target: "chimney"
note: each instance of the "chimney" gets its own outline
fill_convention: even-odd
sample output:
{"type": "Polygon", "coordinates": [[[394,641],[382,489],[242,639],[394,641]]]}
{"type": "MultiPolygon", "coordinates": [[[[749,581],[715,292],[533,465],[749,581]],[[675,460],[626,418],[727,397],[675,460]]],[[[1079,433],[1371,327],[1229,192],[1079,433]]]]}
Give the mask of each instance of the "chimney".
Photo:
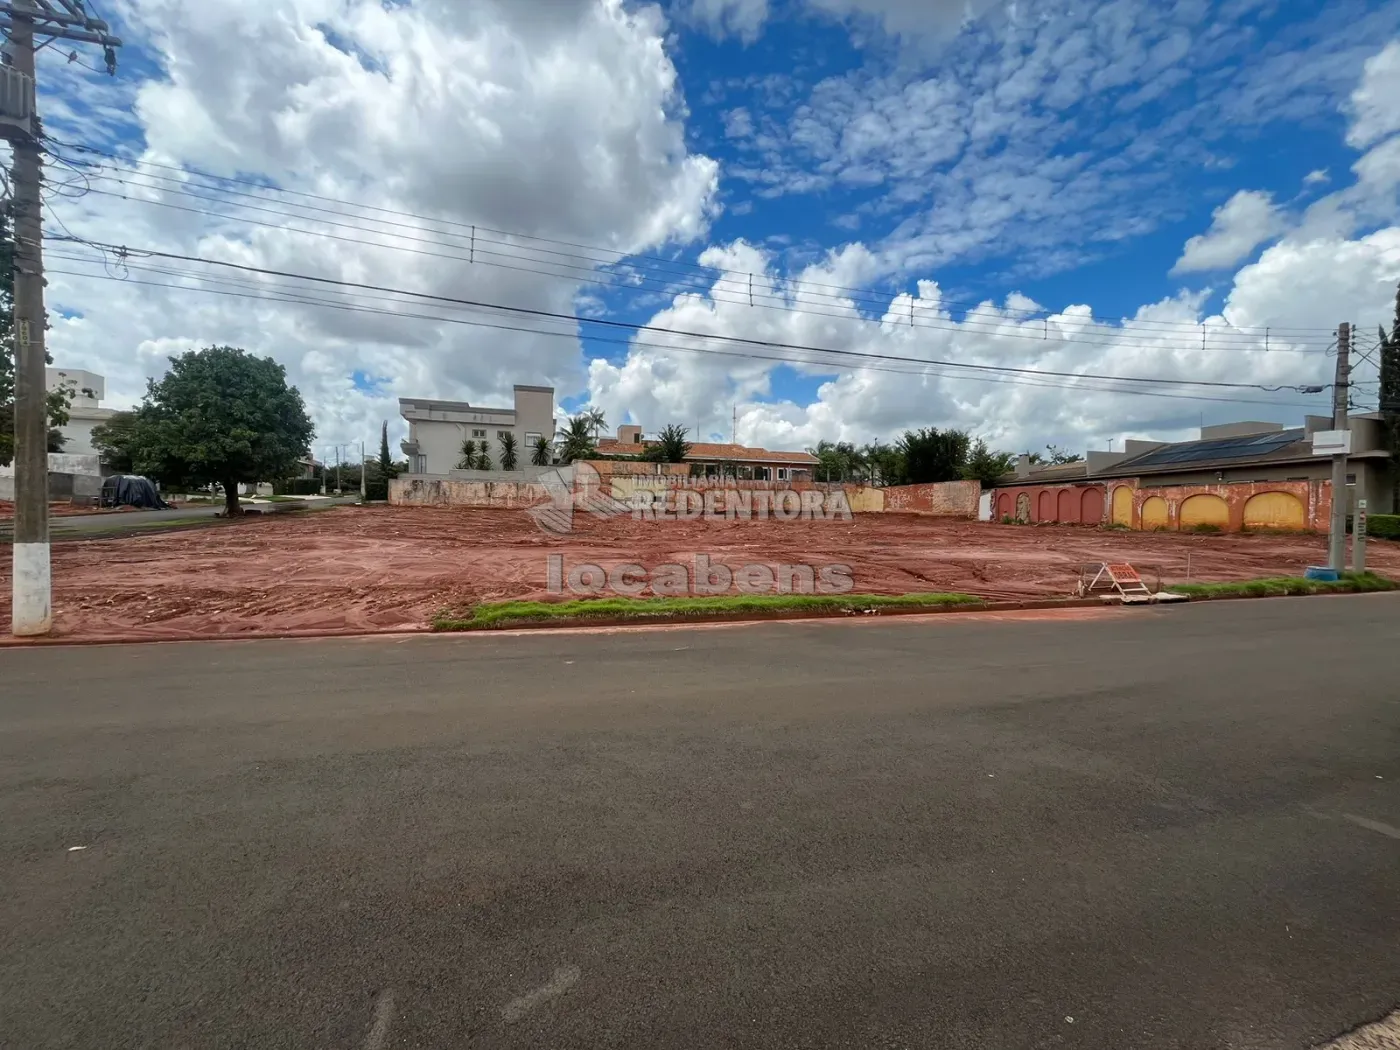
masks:
{"type": "Polygon", "coordinates": [[[1033,469],[1031,458],[1028,453],[1024,453],[1019,456],[1016,466],[1015,473],[1017,478],[1024,478],[1029,476],[1033,469]]]}
{"type": "Polygon", "coordinates": [[[641,444],[642,427],[634,425],[623,425],[618,427],[618,444],[629,445],[641,444]]]}

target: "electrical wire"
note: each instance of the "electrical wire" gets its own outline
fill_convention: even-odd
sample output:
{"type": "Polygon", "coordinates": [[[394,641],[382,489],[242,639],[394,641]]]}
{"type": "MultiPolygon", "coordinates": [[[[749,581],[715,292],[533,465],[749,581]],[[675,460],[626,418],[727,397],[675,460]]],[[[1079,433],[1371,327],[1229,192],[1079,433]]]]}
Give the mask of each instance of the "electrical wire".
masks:
{"type": "MultiPolygon", "coordinates": [[[[320,306],[357,313],[458,324],[539,335],[577,339],[577,332],[543,330],[447,317],[349,305],[328,300],[273,296],[250,292],[224,291],[214,288],[192,287],[51,268],[51,274],[117,281],[139,286],[198,292],[297,305],[320,306]]],[[[1300,408],[1314,408],[1309,404],[1252,398],[1236,398],[1067,383],[1044,382],[1033,379],[978,375],[951,374],[934,366],[918,369],[905,369],[866,364],[858,366],[868,371],[912,375],[930,375],[953,380],[1069,390],[1084,393],[1118,394],[1198,401],[1300,408]]],[[[662,350],[769,361],[788,364],[805,364],[818,368],[832,367],[826,362],[649,342],[594,336],[589,341],[662,350]]]]}
{"type": "MultiPolygon", "coordinates": [[[[268,198],[261,194],[275,194],[284,197],[293,196],[394,216],[474,231],[478,237],[484,234],[509,237],[516,240],[563,246],[618,257],[613,260],[595,259],[590,256],[572,256],[587,261],[590,266],[620,265],[624,260],[644,261],[670,267],[683,266],[685,270],[660,271],[692,276],[701,275],[713,282],[713,274],[725,275],[745,285],[752,275],[726,269],[683,263],[677,260],[639,253],[634,254],[612,249],[506,231],[484,226],[476,226],[453,220],[347,201],[325,195],[270,186],[253,180],[217,175],[191,168],[146,160],[138,160],[133,162],[149,167],[178,172],[187,178],[192,176],[212,182],[246,186],[259,190],[260,194],[243,194],[238,195],[267,202],[279,202],[277,197],[268,198]]],[[[1132,324],[1199,331],[1200,325],[1190,322],[1163,321],[1151,319],[1119,319],[1115,321],[1086,314],[1086,320],[1120,324],[1132,324]]],[[[1237,333],[1256,332],[1267,338],[1272,332],[1330,334],[1330,329],[1301,327],[1231,326],[1237,333]]],[[[845,293],[841,298],[875,295],[874,290],[808,282],[786,282],[793,289],[814,288],[845,293]]],[[[125,160],[121,155],[92,146],[49,139],[58,146],[118,161],[125,160]]],[[[148,178],[176,182],[182,181],[119,165],[109,165],[113,170],[122,171],[148,178]]],[[[976,302],[940,299],[940,305],[965,306],[975,309],[985,306],[986,302],[976,302]]],[[[366,220],[364,215],[317,208],[325,213],[366,220]]],[[[1048,314],[1046,310],[1019,310],[1015,308],[999,308],[1005,311],[1025,313],[1029,315],[1048,314]]],[[[388,220],[367,219],[385,225],[406,225],[388,220]]],[[[312,206],[281,200],[282,203],[311,210],[312,206]]],[[[228,196],[238,192],[229,190],[218,190],[228,196]]],[[[550,250],[531,249],[543,254],[550,250]]],[[[208,186],[196,186],[205,189],[216,189],[208,186]]]]}
{"type": "MultiPolygon", "coordinates": [[[[374,241],[322,231],[302,230],[279,223],[273,223],[140,197],[132,197],[93,187],[89,192],[157,206],[191,214],[224,218],[250,225],[324,238],[341,242],[402,251],[417,255],[466,263],[473,262],[473,256],[439,252],[374,241]]],[[[1201,345],[1164,344],[1156,340],[1145,341],[1113,335],[1115,330],[1097,330],[1070,338],[1055,338],[1056,343],[1122,349],[1147,349],[1183,352],[1218,352],[1226,350],[1252,350],[1266,352],[1322,353],[1322,351],[1292,347],[1264,347],[1209,346],[1206,326],[1201,326],[1201,345]]],[[[1051,340],[1048,318],[1039,333],[1006,329],[1018,323],[1009,319],[998,321],[982,321],[966,318],[961,322],[948,319],[943,323],[915,322],[906,326],[902,320],[894,321],[887,315],[881,322],[893,328],[918,328],[940,331],[986,333],[1042,343],[1051,340]]],[[[612,285],[587,273],[559,273],[499,262],[483,262],[499,268],[550,277],[565,278],[574,283],[612,285]]],[[[846,321],[866,320],[846,312],[838,313],[808,309],[796,311],[846,321]]],[[[744,300],[726,299],[711,295],[713,301],[744,306],[744,300]]],[[[476,248],[475,256],[498,255],[502,258],[515,258],[476,248]]],[[[1217,338],[1235,335],[1217,332],[1217,338]]],[[[778,309],[793,309],[786,304],[778,309]]],[[[565,268],[569,264],[552,264],[565,268]]],[[[757,305],[751,299],[747,305],[757,305]]]]}
{"type": "MultiPolygon", "coordinates": [[[[495,311],[581,326],[592,325],[637,333],[643,332],[690,339],[715,340],[768,350],[781,350],[828,355],[843,360],[855,360],[861,368],[870,360],[911,363],[923,366],[1031,377],[1049,377],[1169,386],[1259,390],[1266,392],[1289,390],[1304,392],[1304,384],[1272,385],[1218,381],[1107,375],[906,357],[898,355],[863,352],[662,328],[655,326],[607,319],[589,318],[553,311],[491,303],[277,270],[148,249],[138,249],[133,254],[142,259],[162,259],[216,266],[243,272],[302,281],[363,292],[378,292],[488,311],[495,311]]],[[[114,252],[125,261],[133,253],[133,249],[84,241],[90,246],[114,252]]],[[[1306,392],[1318,392],[1326,387],[1309,385],[1306,392]]]]}

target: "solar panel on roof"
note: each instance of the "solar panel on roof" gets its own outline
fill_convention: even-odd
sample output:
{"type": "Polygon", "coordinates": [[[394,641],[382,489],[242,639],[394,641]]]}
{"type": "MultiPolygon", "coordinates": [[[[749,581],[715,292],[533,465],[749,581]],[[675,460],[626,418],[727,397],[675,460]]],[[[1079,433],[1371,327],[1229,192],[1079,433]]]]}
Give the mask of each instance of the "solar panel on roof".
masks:
{"type": "Polygon", "coordinates": [[[1163,465],[1229,459],[1254,458],[1268,455],[1302,439],[1304,432],[1300,429],[1258,435],[1193,442],[1179,446],[1170,447],[1151,452],[1135,463],[1139,466],[1163,465]]]}

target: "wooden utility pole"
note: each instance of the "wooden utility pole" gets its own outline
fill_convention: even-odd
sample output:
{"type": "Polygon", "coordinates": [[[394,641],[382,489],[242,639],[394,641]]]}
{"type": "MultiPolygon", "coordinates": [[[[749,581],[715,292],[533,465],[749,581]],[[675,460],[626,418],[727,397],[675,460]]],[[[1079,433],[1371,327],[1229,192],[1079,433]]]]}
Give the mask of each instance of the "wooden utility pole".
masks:
{"type": "Polygon", "coordinates": [[[109,74],[115,70],[115,49],[122,42],[110,34],[106,22],[88,16],[80,0],[14,0],[0,4],[0,31],[8,36],[5,67],[0,85],[0,135],[11,141],[14,230],[14,347],[15,515],[13,540],[12,633],[17,636],[47,635],[52,625],[51,572],[49,550],[44,276],[42,250],[42,152],[36,104],[35,34],[102,45],[109,74]]]}

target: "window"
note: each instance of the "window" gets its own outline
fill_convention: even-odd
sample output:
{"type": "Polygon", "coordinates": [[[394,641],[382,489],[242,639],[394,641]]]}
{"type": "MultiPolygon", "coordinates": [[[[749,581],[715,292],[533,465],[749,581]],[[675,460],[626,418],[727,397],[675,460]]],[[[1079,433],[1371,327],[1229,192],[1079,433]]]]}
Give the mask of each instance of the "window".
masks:
{"type": "Polygon", "coordinates": [[[785,468],[778,468],[777,475],[779,480],[788,480],[788,470],[785,468]]]}
{"type": "Polygon", "coordinates": [[[473,429],[472,434],[472,438],[486,438],[486,431],[483,429],[473,429]]]}
{"type": "Polygon", "coordinates": [[[511,431],[498,431],[497,436],[498,440],[504,442],[509,435],[511,435],[511,431]]]}
{"type": "Polygon", "coordinates": [[[526,432],[525,437],[526,447],[532,450],[539,442],[543,435],[538,432],[526,432]]]}

